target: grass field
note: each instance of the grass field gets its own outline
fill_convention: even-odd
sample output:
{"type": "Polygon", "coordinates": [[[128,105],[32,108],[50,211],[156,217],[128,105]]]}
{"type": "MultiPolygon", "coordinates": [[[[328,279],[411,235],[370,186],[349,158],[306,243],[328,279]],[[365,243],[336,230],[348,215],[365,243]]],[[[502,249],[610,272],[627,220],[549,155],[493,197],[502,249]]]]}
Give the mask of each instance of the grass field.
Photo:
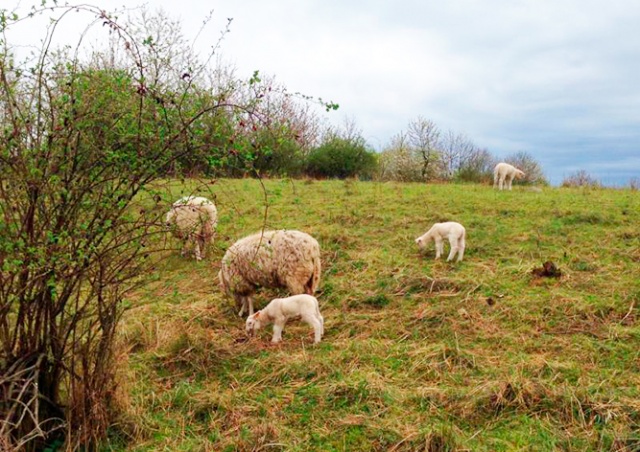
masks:
{"type": "MultiPolygon", "coordinates": [[[[349,181],[265,180],[266,198],[259,180],[220,180],[203,195],[215,196],[220,218],[216,243],[202,262],[180,257],[178,252],[167,253],[139,291],[131,295],[122,324],[119,401],[125,412],[115,427],[106,450],[165,451],[367,451],[640,450],[640,192],[627,190],[545,188],[541,194],[517,187],[511,192],[495,192],[489,186],[404,184],[349,181]],[[311,327],[295,322],[286,325],[281,346],[270,345],[270,327],[249,340],[230,300],[223,297],[217,286],[218,265],[228,245],[263,227],[299,229],[313,235],[321,244],[323,271],[318,297],[325,320],[325,338],[313,347],[311,327]],[[467,248],[464,261],[458,264],[435,261],[433,244],[421,255],[413,241],[436,221],[457,220],[467,227],[467,248]],[[563,272],[560,278],[536,278],[531,271],[549,259],[563,272]]],[[[255,298],[260,308],[277,293],[263,290],[255,298]]],[[[191,187],[175,186],[175,197],[191,193],[191,187]]]]}

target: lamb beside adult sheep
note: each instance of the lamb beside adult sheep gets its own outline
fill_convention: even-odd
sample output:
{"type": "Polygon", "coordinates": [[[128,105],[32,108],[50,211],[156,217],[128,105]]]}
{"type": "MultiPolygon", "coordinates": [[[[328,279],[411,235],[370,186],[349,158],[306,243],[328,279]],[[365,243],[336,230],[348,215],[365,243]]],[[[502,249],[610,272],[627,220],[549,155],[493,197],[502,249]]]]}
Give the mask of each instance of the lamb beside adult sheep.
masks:
{"type": "Polygon", "coordinates": [[[298,317],[314,328],[314,343],[319,343],[324,332],[324,320],[320,312],[318,302],[316,298],[310,295],[304,294],[300,294],[284,298],[278,298],[274,299],[263,309],[249,316],[246,321],[246,329],[247,333],[252,333],[265,325],[272,323],[274,324],[272,342],[277,343],[282,340],[282,332],[286,323],[290,319],[298,317]]]}
{"type": "Polygon", "coordinates": [[[514,178],[522,179],[525,175],[524,172],[509,164],[503,162],[496,165],[494,169],[494,189],[498,184],[499,190],[503,190],[505,182],[508,190],[512,190],[512,182],[514,178]]]}
{"type": "Polygon", "coordinates": [[[432,239],[435,241],[436,253],[436,259],[440,258],[444,248],[443,238],[448,238],[451,248],[447,261],[451,261],[457,253],[458,255],[457,262],[461,261],[463,258],[465,247],[466,230],[460,223],[454,222],[435,223],[424,235],[414,239],[420,249],[424,249],[432,239]]]}
{"type": "Polygon", "coordinates": [[[166,225],[176,237],[183,240],[183,245],[181,253],[184,257],[190,244],[194,245],[194,252],[196,260],[200,260],[204,257],[206,243],[213,243],[217,224],[217,210],[214,203],[205,197],[186,196],[173,203],[172,207],[166,215],[165,222],[166,225]]]}
{"type": "Polygon", "coordinates": [[[233,297],[240,308],[240,317],[248,307],[249,316],[254,314],[252,296],[258,287],[285,288],[292,294],[314,294],[319,284],[321,271],[320,248],[318,242],[308,234],[294,230],[262,231],[239,240],[228,249],[223,258],[219,275],[220,286],[225,294],[233,297]]]}

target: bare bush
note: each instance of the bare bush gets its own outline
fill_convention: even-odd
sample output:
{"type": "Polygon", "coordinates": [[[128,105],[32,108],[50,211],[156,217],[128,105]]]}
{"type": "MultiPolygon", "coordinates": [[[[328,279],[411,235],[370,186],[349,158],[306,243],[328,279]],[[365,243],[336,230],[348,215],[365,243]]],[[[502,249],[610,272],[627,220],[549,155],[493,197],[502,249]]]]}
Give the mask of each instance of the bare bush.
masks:
{"type": "Polygon", "coordinates": [[[548,185],[548,182],[545,176],[541,165],[535,159],[532,155],[524,151],[519,151],[517,153],[507,156],[504,161],[514,166],[525,173],[525,176],[519,182],[526,185],[529,184],[537,184],[548,185]]]}
{"type": "Polygon", "coordinates": [[[442,168],[442,174],[443,178],[449,180],[453,179],[463,166],[463,163],[472,155],[476,148],[472,141],[466,135],[454,132],[450,130],[443,135],[440,145],[442,168]]]}
{"type": "Polygon", "coordinates": [[[379,160],[378,179],[383,180],[392,180],[404,182],[411,182],[422,181],[422,175],[423,163],[417,158],[409,143],[408,136],[402,132],[392,138],[390,145],[381,154],[379,160]]]}
{"type": "Polygon", "coordinates": [[[596,188],[601,186],[600,182],[596,178],[592,176],[585,170],[579,170],[575,172],[564,178],[561,185],[564,187],[587,187],[596,188]]]}
{"type": "Polygon", "coordinates": [[[414,121],[410,122],[408,128],[407,137],[414,159],[420,164],[420,176],[423,181],[431,180],[437,178],[440,171],[440,152],[438,148],[438,144],[440,139],[440,131],[434,122],[421,117],[419,117],[414,121]]]}

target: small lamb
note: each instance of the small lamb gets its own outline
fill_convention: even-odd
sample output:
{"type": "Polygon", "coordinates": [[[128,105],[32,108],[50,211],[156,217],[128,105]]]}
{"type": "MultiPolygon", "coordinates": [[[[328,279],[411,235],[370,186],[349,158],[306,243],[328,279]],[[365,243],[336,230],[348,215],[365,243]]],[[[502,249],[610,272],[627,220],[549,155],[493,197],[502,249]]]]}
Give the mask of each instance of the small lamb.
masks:
{"type": "Polygon", "coordinates": [[[458,256],[457,261],[462,261],[465,248],[465,242],[466,232],[464,227],[460,224],[456,222],[445,222],[443,223],[437,223],[432,226],[430,230],[415,240],[420,249],[424,249],[430,240],[434,240],[436,248],[436,259],[440,258],[444,248],[443,238],[448,238],[451,246],[451,250],[446,262],[452,260],[457,252],[458,256]]]}
{"type": "Polygon", "coordinates": [[[324,333],[324,319],[320,313],[317,299],[310,295],[304,294],[300,294],[284,298],[278,298],[274,299],[263,309],[249,316],[246,321],[246,332],[251,333],[270,323],[274,322],[272,343],[279,343],[282,339],[282,333],[285,323],[292,318],[300,318],[313,327],[315,335],[314,343],[319,343],[324,333]]]}
{"type": "Polygon", "coordinates": [[[512,190],[512,181],[515,179],[521,179],[525,177],[525,173],[517,168],[507,163],[502,162],[497,164],[494,169],[494,189],[497,185],[500,191],[505,187],[509,190],[512,190]]]}

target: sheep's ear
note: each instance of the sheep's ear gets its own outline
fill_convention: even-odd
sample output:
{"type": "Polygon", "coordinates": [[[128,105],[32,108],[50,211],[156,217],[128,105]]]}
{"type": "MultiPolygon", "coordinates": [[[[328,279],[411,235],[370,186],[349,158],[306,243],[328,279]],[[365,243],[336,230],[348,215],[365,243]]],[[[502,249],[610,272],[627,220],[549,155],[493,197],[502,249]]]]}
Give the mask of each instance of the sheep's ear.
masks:
{"type": "Polygon", "coordinates": [[[260,314],[260,311],[259,311],[255,313],[254,313],[252,317],[255,319],[258,319],[260,314]]]}

